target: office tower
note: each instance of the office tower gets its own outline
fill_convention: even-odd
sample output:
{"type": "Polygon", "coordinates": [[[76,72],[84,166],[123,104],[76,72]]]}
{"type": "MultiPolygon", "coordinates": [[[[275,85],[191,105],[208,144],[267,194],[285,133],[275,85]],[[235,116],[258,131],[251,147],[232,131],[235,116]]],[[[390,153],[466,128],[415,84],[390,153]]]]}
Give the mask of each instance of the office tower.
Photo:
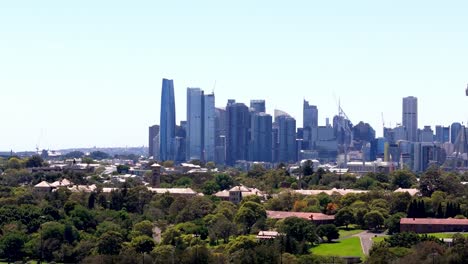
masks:
{"type": "Polygon", "coordinates": [[[203,141],[204,145],[203,149],[204,155],[204,161],[215,161],[215,150],[216,132],[215,121],[216,117],[215,108],[215,98],[214,94],[207,94],[204,98],[204,130],[203,135],[204,133],[204,139],[203,141]]]}
{"type": "Polygon", "coordinates": [[[167,160],[174,160],[175,156],[175,118],[175,108],[174,89],[173,80],[163,79],[162,84],[161,104],[160,121],[160,159],[164,161],[167,160]]]}
{"type": "Polygon", "coordinates": [[[441,143],[449,142],[450,135],[449,130],[450,132],[450,127],[446,127],[438,125],[437,124],[436,129],[435,141],[441,143]]]}
{"type": "Polygon", "coordinates": [[[314,128],[318,127],[318,110],[317,106],[313,105],[309,105],[309,102],[305,100],[304,99],[303,106],[303,128],[308,128],[306,127],[314,128]]]}
{"type": "Polygon", "coordinates": [[[227,127],[226,129],[227,123],[226,110],[221,108],[215,108],[215,163],[223,166],[226,162],[226,143],[227,127]]]}
{"type": "Polygon", "coordinates": [[[205,95],[203,90],[196,88],[187,88],[187,145],[186,143],[187,151],[187,160],[191,160],[214,161],[215,157],[215,98],[214,94],[205,95]]]}
{"type": "Polygon", "coordinates": [[[412,96],[407,97],[403,98],[402,121],[403,125],[406,129],[408,137],[408,141],[415,142],[419,141],[418,140],[418,136],[417,132],[418,126],[418,119],[417,102],[417,98],[412,96]]]}
{"type": "Polygon", "coordinates": [[[227,123],[226,154],[227,152],[226,162],[230,165],[234,165],[237,160],[247,160],[248,158],[249,126],[250,128],[249,117],[249,113],[248,108],[245,104],[237,103],[233,100],[229,100],[226,109],[227,123]]]}
{"type": "Polygon", "coordinates": [[[278,131],[278,161],[292,163],[297,161],[297,153],[296,146],[297,148],[296,137],[296,120],[288,114],[284,112],[279,110],[275,110],[275,121],[278,131]]]}
{"type": "Polygon", "coordinates": [[[187,88],[187,128],[186,151],[186,160],[203,160],[202,156],[204,135],[203,136],[204,124],[203,125],[204,118],[204,93],[201,89],[197,88],[187,88]]]}
{"type": "Polygon", "coordinates": [[[434,135],[433,131],[430,126],[423,126],[425,127],[421,130],[419,130],[419,142],[433,142],[434,140],[434,135]]]}
{"type": "Polygon", "coordinates": [[[454,123],[452,123],[450,130],[450,142],[453,144],[455,144],[457,138],[462,128],[462,125],[460,123],[456,122],[454,123]]]}
{"type": "Polygon", "coordinates": [[[155,144],[154,146],[155,137],[158,136],[159,132],[159,125],[154,125],[149,127],[149,143],[148,156],[151,157],[152,155],[153,159],[157,159],[156,158],[155,156],[159,156],[159,153],[156,154],[155,151],[155,144]]]}
{"type": "Polygon", "coordinates": [[[249,145],[251,151],[250,160],[254,161],[271,162],[272,160],[272,119],[271,115],[262,112],[260,113],[252,113],[251,120],[251,141],[249,145]]]}
{"type": "Polygon", "coordinates": [[[265,101],[266,100],[251,100],[250,103],[250,108],[256,113],[264,113],[266,112],[265,101]]]}
{"type": "Polygon", "coordinates": [[[371,142],[374,138],[375,140],[375,130],[367,123],[365,123],[361,121],[357,125],[353,127],[353,138],[356,140],[360,141],[371,142]]]}
{"type": "Polygon", "coordinates": [[[303,139],[302,145],[303,149],[310,149],[308,150],[314,149],[317,140],[318,116],[318,110],[317,106],[313,105],[309,105],[309,101],[303,100],[303,139]]]}

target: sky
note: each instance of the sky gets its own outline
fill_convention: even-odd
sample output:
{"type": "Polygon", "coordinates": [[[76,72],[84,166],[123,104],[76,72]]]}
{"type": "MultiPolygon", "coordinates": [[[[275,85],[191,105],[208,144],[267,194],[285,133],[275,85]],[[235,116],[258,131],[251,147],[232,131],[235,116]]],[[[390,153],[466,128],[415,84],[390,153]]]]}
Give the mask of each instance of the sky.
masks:
{"type": "Polygon", "coordinates": [[[0,2],[0,150],[58,149],[80,147],[109,147],[142,146],[148,144],[148,126],[159,123],[160,102],[162,78],[174,79],[177,122],[186,118],[186,87],[198,87],[215,94],[217,107],[225,106],[228,98],[248,104],[251,99],[265,99],[268,114],[279,108],[296,118],[298,127],[302,126],[302,103],[305,99],[319,108],[319,125],[325,124],[325,119],[338,113],[338,100],[353,124],[363,121],[371,124],[378,134],[382,136],[382,125],[393,126],[401,122],[402,97],[418,96],[419,127],[441,125],[468,121],[468,98],[465,94],[468,77],[468,21],[466,17],[468,1],[377,1],[373,0],[297,1],[248,0],[228,1],[153,1],[82,0],[78,1],[16,0],[0,2]]]}

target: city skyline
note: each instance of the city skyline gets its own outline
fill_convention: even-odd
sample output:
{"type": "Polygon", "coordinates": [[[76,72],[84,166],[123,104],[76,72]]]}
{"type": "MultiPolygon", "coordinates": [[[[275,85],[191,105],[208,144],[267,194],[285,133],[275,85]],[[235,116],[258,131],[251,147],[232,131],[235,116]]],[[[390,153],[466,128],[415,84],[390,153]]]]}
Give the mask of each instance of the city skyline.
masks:
{"type": "Polygon", "coordinates": [[[387,128],[401,122],[401,98],[411,96],[418,97],[418,128],[430,125],[434,131],[436,125],[449,126],[454,122],[466,123],[468,116],[467,99],[465,92],[467,78],[468,36],[464,12],[468,7],[468,3],[456,1],[450,5],[428,1],[393,1],[389,3],[376,3],[372,1],[331,3],[314,3],[310,1],[300,1],[294,4],[269,1],[222,3],[211,1],[188,2],[184,3],[141,1],[139,5],[111,1],[68,3],[57,1],[35,1],[13,2],[0,3],[0,57],[0,85],[2,92],[1,104],[4,124],[0,130],[0,150],[58,149],[80,147],[146,146],[148,126],[159,124],[160,108],[160,79],[167,78],[174,79],[176,114],[176,123],[186,119],[186,87],[199,87],[208,92],[215,91],[216,107],[224,106],[229,98],[248,105],[251,99],[265,99],[268,114],[273,115],[274,108],[285,110],[302,125],[303,99],[318,107],[318,125],[324,125],[326,116],[331,120],[338,111],[338,100],[354,125],[363,120],[374,128],[378,136],[382,135],[382,111],[387,128]]]}

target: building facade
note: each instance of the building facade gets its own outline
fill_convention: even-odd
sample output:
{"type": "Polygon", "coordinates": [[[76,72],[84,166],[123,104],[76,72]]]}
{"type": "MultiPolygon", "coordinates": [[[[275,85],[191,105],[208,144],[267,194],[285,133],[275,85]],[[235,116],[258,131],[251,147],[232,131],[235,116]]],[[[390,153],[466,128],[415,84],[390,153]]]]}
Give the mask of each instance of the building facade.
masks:
{"type": "Polygon", "coordinates": [[[417,98],[412,96],[407,97],[403,98],[402,113],[402,123],[405,128],[406,128],[407,132],[408,140],[412,142],[417,142],[418,140],[418,136],[417,132],[418,126],[418,117],[417,98]]]}
{"type": "Polygon", "coordinates": [[[175,156],[175,129],[176,125],[175,121],[176,117],[175,107],[174,90],[173,80],[163,79],[162,82],[161,107],[160,116],[160,135],[159,139],[160,143],[160,159],[164,161],[167,160],[174,160],[175,156]]]}
{"type": "Polygon", "coordinates": [[[155,139],[159,134],[159,125],[154,125],[149,127],[149,139],[148,150],[148,156],[151,157],[151,156],[156,160],[157,160],[159,156],[159,151],[157,154],[155,151],[156,149],[159,150],[159,147],[155,148],[155,139]]]}
{"type": "Polygon", "coordinates": [[[233,100],[229,100],[226,109],[227,124],[226,151],[226,161],[228,165],[234,165],[237,160],[248,160],[248,155],[249,129],[250,128],[249,111],[246,105],[241,103],[237,103],[233,100]]]}

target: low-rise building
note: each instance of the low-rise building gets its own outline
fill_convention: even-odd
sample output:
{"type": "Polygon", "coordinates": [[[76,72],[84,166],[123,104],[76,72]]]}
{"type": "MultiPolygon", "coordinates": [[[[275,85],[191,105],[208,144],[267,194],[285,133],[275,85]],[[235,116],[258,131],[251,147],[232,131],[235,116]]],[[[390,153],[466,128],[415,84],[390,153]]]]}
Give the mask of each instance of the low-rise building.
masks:
{"type": "Polygon", "coordinates": [[[420,196],[421,194],[419,190],[415,188],[399,188],[394,191],[395,192],[406,192],[410,194],[412,196],[420,196]]]}
{"type": "Polygon", "coordinates": [[[402,218],[400,221],[400,231],[403,232],[428,233],[445,232],[468,232],[468,219],[457,219],[451,218],[445,219],[423,218],[402,218]]]}
{"type": "Polygon", "coordinates": [[[237,204],[241,202],[243,198],[248,196],[255,195],[261,198],[262,199],[266,198],[265,197],[264,193],[258,189],[254,188],[249,188],[245,186],[241,185],[233,187],[229,190],[224,190],[216,193],[213,195],[223,200],[233,202],[231,203],[237,204]]]}
{"type": "Polygon", "coordinates": [[[267,211],[267,216],[268,218],[277,219],[284,219],[290,217],[296,217],[313,221],[315,225],[326,224],[333,224],[334,222],[335,217],[332,215],[326,215],[322,213],[300,212],[275,211],[267,211]]]}
{"type": "Polygon", "coordinates": [[[343,196],[347,194],[352,193],[356,194],[370,192],[366,190],[345,189],[338,189],[334,188],[330,190],[294,190],[294,192],[304,195],[308,195],[306,196],[313,195],[317,195],[321,193],[324,193],[328,195],[337,194],[341,195],[343,196]]]}

